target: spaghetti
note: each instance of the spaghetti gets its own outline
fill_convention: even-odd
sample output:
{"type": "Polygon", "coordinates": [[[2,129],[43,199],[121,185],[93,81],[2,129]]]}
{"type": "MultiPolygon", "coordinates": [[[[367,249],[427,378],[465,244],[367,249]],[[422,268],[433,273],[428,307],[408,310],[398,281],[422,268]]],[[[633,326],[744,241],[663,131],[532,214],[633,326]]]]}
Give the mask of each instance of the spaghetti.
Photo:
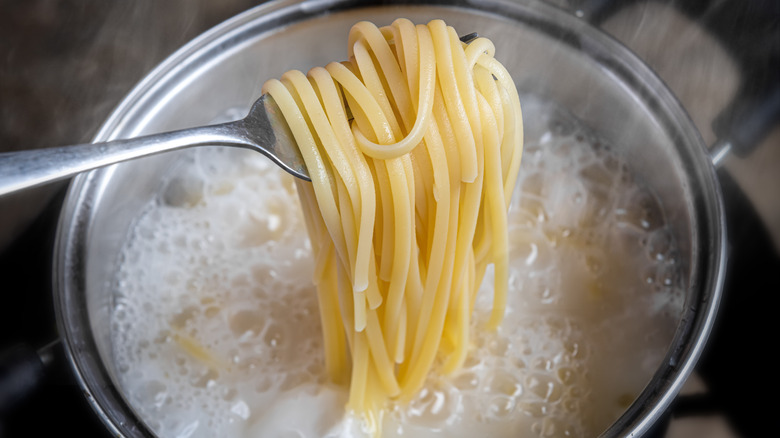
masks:
{"type": "Polygon", "coordinates": [[[355,24],[348,35],[349,60],[311,69],[307,75],[294,70],[264,84],[263,91],[275,100],[292,130],[313,182],[296,182],[316,262],[315,272],[328,373],[333,382],[350,383],[349,408],[371,421],[389,397],[408,401],[422,386],[438,354],[445,372],[455,371],[467,356],[471,311],[487,265],[495,265],[495,290],[489,328],[495,328],[503,318],[508,282],[507,210],[520,164],[523,133],[520,104],[515,86],[505,68],[493,57],[495,49],[489,39],[479,38],[469,44],[461,43],[454,29],[438,19],[421,26],[402,18],[381,29],[368,21],[355,24]]]}

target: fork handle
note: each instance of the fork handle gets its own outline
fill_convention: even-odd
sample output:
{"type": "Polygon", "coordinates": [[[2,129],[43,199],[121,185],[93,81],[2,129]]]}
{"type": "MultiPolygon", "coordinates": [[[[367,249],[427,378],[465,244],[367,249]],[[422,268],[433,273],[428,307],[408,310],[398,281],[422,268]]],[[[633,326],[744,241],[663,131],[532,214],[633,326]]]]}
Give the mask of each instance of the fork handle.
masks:
{"type": "Polygon", "coordinates": [[[27,150],[0,154],[0,196],[69,177],[81,172],[136,158],[194,146],[213,145],[223,145],[244,146],[244,142],[232,134],[232,124],[237,122],[192,128],[106,142],[82,144],[43,149],[27,150]]]}

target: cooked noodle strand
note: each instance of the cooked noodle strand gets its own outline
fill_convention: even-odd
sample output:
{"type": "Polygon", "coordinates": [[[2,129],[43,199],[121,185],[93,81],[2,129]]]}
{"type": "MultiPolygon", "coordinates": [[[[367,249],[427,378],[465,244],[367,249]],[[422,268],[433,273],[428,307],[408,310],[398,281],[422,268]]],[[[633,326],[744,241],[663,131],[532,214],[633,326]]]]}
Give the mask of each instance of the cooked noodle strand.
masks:
{"type": "Polygon", "coordinates": [[[422,26],[401,18],[382,28],[367,22],[357,23],[348,34],[348,61],[314,68],[306,75],[294,70],[266,83],[263,88],[276,102],[295,136],[313,183],[296,182],[316,262],[314,279],[318,290],[328,375],[335,382],[350,382],[349,408],[360,414],[375,432],[380,425],[382,404],[389,399],[409,400],[421,389],[438,356],[444,373],[456,371],[467,357],[474,301],[488,265],[495,265],[494,303],[487,327],[496,329],[505,312],[508,276],[507,210],[521,160],[523,128],[517,91],[505,68],[494,58],[495,46],[484,37],[463,45],[454,30],[439,19],[422,26]]]}

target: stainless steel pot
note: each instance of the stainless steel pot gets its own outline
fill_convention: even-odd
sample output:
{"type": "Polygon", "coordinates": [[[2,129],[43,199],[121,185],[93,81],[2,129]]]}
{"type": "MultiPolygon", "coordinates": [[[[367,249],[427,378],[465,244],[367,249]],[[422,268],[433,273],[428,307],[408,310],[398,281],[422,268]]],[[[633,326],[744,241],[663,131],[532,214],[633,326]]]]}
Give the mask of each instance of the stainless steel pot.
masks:
{"type": "MultiPolygon", "coordinates": [[[[343,40],[348,28],[359,19],[387,24],[400,15],[421,23],[439,17],[457,28],[491,37],[521,91],[562,105],[613,144],[621,147],[620,154],[631,164],[632,170],[660,196],[669,222],[674,223],[688,288],[685,307],[667,356],[642,394],[602,436],[641,436],[661,417],[690,375],[712,328],[723,284],[725,261],[725,228],[720,191],[708,151],[686,112],[656,75],[622,45],[572,15],[536,0],[522,4],[497,0],[478,0],[406,5],[389,1],[378,5],[350,0],[315,0],[303,2],[279,1],[261,5],[212,29],[171,56],[133,90],[105,123],[95,140],[105,140],[207,123],[230,108],[246,108],[258,95],[262,82],[292,68],[303,69],[344,58],[343,40]]],[[[119,437],[153,436],[125,401],[117,385],[110,355],[109,323],[112,301],[110,292],[120,248],[138,211],[159,189],[165,173],[178,159],[175,153],[143,159],[80,175],[73,181],[62,211],[55,250],[54,285],[56,315],[68,357],[88,399],[108,428],[119,437]]]]}

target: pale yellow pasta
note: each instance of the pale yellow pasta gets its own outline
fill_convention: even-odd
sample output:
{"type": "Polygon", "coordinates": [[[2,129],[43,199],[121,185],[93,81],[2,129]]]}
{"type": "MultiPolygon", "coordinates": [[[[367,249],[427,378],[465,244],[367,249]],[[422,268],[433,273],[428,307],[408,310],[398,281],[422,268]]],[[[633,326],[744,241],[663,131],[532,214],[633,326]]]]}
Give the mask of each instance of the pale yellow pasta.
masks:
{"type": "Polygon", "coordinates": [[[489,264],[495,267],[494,304],[487,328],[496,328],[504,314],[508,279],[507,208],[518,173],[522,150],[522,117],[517,91],[505,68],[493,57],[496,48],[485,37],[463,44],[454,30],[439,19],[422,26],[400,18],[381,29],[369,22],[356,23],[348,35],[348,61],[314,68],[306,75],[295,70],[265,84],[262,91],[274,98],[291,128],[313,181],[297,185],[316,261],[314,279],[318,290],[328,375],[335,382],[350,383],[349,408],[364,416],[368,424],[378,428],[382,407],[390,399],[409,400],[421,387],[438,356],[444,373],[455,372],[467,356],[475,297],[489,264]]]}

